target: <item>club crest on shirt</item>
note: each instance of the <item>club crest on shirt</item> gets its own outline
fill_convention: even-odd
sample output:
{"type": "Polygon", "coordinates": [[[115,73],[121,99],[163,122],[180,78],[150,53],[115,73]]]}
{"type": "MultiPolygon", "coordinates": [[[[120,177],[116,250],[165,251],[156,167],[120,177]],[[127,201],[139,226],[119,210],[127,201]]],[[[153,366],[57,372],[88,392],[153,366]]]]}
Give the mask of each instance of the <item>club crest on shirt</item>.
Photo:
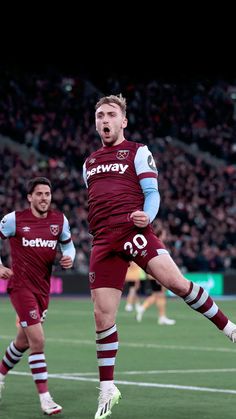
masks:
{"type": "Polygon", "coordinates": [[[93,283],[95,280],[95,272],[89,272],[89,279],[90,283],[93,283]]]}
{"type": "Polygon", "coordinates": [[[50,229],[51,233],[55,236],[58,235],[59,231],[59,225],[52,224],[54,225],[50,225],[50,229]]]}
{"type": "Polygon", "coordinates": [[[30,309],[29,314],[32,319],[37,319],[38,317],[37,310],[35,309],[36,310],[31,310],[30,309]]]}
{"type": "Polygon", "coordinates": [[[121,160],[126,159],[129,155],[129,150],[119,150],[116,155],[117,159],[121,160]]]}

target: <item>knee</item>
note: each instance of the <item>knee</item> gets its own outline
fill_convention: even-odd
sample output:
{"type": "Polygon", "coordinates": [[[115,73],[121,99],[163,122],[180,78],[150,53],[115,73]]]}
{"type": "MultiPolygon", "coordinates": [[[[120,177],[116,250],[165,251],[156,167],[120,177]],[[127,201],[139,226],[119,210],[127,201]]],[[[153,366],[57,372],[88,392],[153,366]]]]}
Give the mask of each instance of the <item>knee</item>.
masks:
{"type": "Polygon", "coordinates": [[[183,277],[182,276],[181,280],[174,282],[174,286],[170,288],[172,292],[176,294],[177,296],[182,297],[183,297],[188,294],[190,289],[191,285],[190,281],[183,277]]]}
{"type": "Polygon", "coordinates": [[[19,351],[24,352],[29,348],[28,338],[27,340],[26,336],[17,336],[14,342],[14,344],[19,351]]]}
{"type": "Polygon", "coordinates": [[[108,310],[103,309],[99,308],[98,310],[98,308],[94,310],[94,316],[97,330],[101,331],[102,330],[108,329],[108,328],[113,326],[115,322],[115,317],[114,313],[108,310]]]}
{"type": "Polygon", "coordinates": [[[29,349],[29,346],[28,341],[22,342],[15,341],[15,345],[18,350],[23,353],[24,352],[28,349],[29,349]]]}
{"type": "Polygon", "coordinates": [[[32,352],[44,352],[45,340],[44,336],[34,336],[34,338],[30,340],[30,344],[29,345],[32,352]]]}

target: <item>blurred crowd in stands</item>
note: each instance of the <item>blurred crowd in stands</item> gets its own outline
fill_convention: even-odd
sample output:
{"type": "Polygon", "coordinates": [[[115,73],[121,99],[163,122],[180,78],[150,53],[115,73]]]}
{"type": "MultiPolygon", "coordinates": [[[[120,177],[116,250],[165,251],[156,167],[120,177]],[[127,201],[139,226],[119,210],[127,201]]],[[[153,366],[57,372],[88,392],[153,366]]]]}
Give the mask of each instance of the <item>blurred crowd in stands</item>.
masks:
{"type": "MultiPolygon", "coordinates": [[[[145,143],[149,146],[155,158],[159,172],[159,186],[161,197],[160,211],[154,223],[154,229],[160,222],[167,232],[166,244],[174,259],[183,271],[203,271],[222,272],[236,268],[236,164],[236,124],[235,105],[232,93],[232,82],[222,81],[199,81],[183,84],[166,83],[155,81],[133,83],[128,78],[120,80],[111,79],[107,81],[106,91],[100,92],[92,83],[77,76],[65,75],[55,72],[48,74],[15,74],[1,70],[0,93],[0,134],[11,138],[12,142],[5,144],[1,137],[0,194],[0,215],[26,206],[25,185],[29,178],[40,175],[49,177],[54,187],[52,203],[69,217],[74,242],[77,249],[75,269],[87,274],[91,239],[87,224],[87,194],[82,175],[82,166],[85,159],[92,151],[100,147],[100,140],[96,134],[94,123],[94,105],[103,94],[117,94],[121,92],[127,98],[129,123],[126,132],[127,139],[145,143]]],[[[3,261],[10,263],[8,245],[4,245],[2,251],[3,261]]]]}

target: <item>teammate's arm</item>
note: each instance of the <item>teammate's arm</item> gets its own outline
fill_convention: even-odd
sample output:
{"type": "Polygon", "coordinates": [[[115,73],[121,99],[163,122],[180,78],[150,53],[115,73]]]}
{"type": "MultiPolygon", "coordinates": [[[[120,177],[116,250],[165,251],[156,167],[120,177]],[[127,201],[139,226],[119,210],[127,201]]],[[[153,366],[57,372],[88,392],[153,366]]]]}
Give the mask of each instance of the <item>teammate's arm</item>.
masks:
{"type": "MultiPolygon", "coordinates": [[[[8,214],[1,220],[0,225],[0,239],[6,239],[10,236],[14,236],[15,232],[15,212],[13,212],[8,214]]],[[[2,263],[1,256],[0,258],[0,278],[3,279],[8,279],[13,275],[13,271],[9,268],[5,267],[2,263]]],[[[0,244],[0,250],[1,248],[1,242],[0,244]]]]}
{"type": "Polygon", "coordinates": [[[62,256],[60,260],[60,264],[64,269],[68,269],[72,267],[73,265],[74,260],[75,256],[75,248],[73,243],[72,240],[70,242],[66,244],[61,244],[60,242],[61,253],[62,251],[62,256]]]}
{"type": "Polygon", "coordinates": [[[13,271],[10,269],[4,266],[2,263],[1,256],[0,259],[0,278],[3,279],[7,280],[8,279],[13,275],[13,271]]]}
{"type": "Polygon", "coordinates": [[[88,187],[87,178],[86,161],[85,163],[84,161],[83,168],[83,177],[86,187],[88,187]]]}
{"type": "Polygon", "coordinates": [[[64,220],[62,232],[60,236],[59,243],[62,254],[62,256],[60,260],[60,264],[64,269],[68,269],[72,267],[73,265],[74,260],[76,252],[75,249],[73,242],[71,238],[70,228],[68,220],[64,214],[64,220]]]}

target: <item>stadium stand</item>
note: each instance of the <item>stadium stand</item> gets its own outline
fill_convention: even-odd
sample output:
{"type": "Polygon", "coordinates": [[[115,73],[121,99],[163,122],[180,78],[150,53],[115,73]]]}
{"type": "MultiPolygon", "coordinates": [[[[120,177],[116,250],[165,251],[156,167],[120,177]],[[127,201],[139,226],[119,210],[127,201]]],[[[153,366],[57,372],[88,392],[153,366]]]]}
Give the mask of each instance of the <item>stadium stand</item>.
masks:
{"type": "MultiPolygon", "coordinates": [[[[222,272],[236,268],[236,251],[235,218],[236,210],[235,193],[236,173],[235,158],[236,152],[234,103],[230,95],[231,81],[197,82],[192,85],[159,83],[156,79],[146,83],[133,83],[126,79],[119,80],[110,79],[107,83],[107,93],[117,94],[121,91],[127,97],[129,123],[126,132],[127,139],[147,143],[155,156],[159,172],[159,184],[161,196],[161,204],[159,215],[167,232],[167,244],[174,258],[183,271],[203,271],[222,272]]],[[[1,162],[0,211],[1,215],[25,205],[24,192],[24,181],[32,176],[41,175],[49,177],[54,185],[54,203],[69,217],[74,241],[77,249],[75,269],[87,274],[91,240],[86,221],[87,216],[86,191],[82,177],[82,165],[85,157],[101,145],[94,128],[94,105],[101,93],[90,82],[79,77],[57,73],[49,74],[23,74],[17,75],[1,69],[0,96],[0,137],[1,162]]],[[[9,251],[4,245],[3,260],[9,263],[9,251]]]]}

